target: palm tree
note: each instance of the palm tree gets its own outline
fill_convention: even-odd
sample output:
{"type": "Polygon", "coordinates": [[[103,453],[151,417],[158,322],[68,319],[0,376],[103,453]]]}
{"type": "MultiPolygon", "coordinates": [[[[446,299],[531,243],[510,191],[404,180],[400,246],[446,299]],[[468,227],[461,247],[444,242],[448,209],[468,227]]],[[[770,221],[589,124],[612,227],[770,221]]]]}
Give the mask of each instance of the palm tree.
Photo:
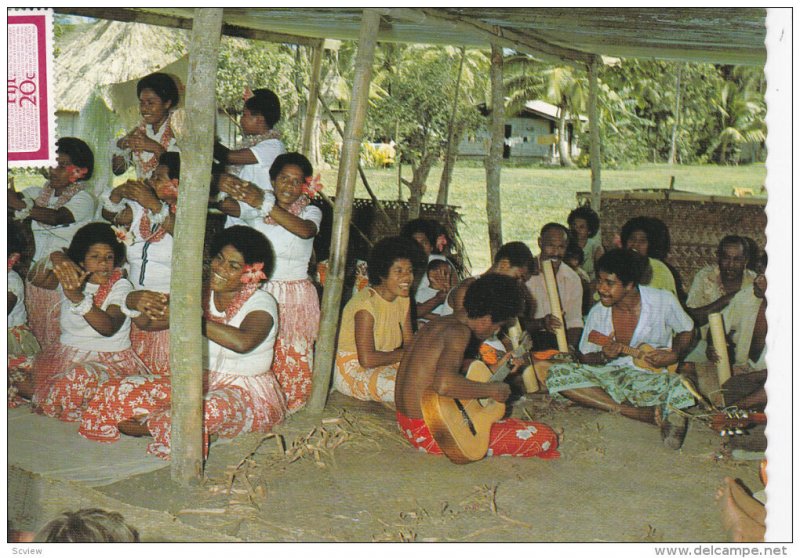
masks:
{"type": "Polygon", "coordinates": [[[763,95],[761,78],[758,69],[743,67],[736,67],[730,70],[723,66],[721,74],[729,76],[724,82],[716,98],[711,101],[719,119],[720,130],[717,139],[709,146],[712,153],[718,149],[718,163],[727,164],[731,158],[736,158],[741,145],[748,143],[760,143],[766,140],[766,108],[763,95]]]}

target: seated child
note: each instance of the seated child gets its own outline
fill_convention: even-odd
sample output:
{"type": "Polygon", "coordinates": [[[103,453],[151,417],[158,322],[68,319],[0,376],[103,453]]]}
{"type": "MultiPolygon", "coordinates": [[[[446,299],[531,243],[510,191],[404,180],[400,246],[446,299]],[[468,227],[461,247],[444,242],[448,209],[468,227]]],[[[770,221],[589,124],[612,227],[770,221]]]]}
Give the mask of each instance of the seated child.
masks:
{"type": "Polygon", "coordinates": [[[32,366],[33,393],[24,393],[21,385],[19,394],[30,397],[38,412],[67,421],[78,421],[86,404],[93,398],[101,384],[111,379],[139,373],[146,373],[147,369],[131,348],[130,333],[131,312],[125,305],[126,296],[133,290],[131,283],[123,277],[121,266],[125,259],[125,245],[119,242],[110,225],[105,223],[90,223],[77,231],[66,253],[56,251],[49,257],[55,267],[41,277],[37,284],[41,288],[58,290],[61,301],[60,323],[61,335],[59,341],[45,348],[36,358],[32,366]]]}
{"type": "Polygon", "coordinates": [[[26,380],[33,358],[40,350],[40,346],[27,323],[27,315],[25,305],[25,291],[23,281],[18,271],[21,266],[20,260],[23,249],[23,240],[18,228],[13,222],[9,220],[7,228],[7,277],[8,281],[7,296],[7,366],[9,375],[8,406],[15,406],[20,403],[20,399],[17,395],[17,384],[26,380]]]}
{"type": "Polygon", "coordinates": [[[421,248],[428,263],[438,260],[448,263],[450,269],[449,273],[444,272],[442,268],[438,267],[423,274],[414,290],[415,309],[418,322],[423,323],[440,315],[446,315],[450,310],[444,308],[448,294],[457,281],[457,274],[452,264],[445,255],[440,253],[447,245],[446,237],[440,224],[434,220],[418,218],[407,222],[401,230],[400,236],[414,240],[421,248]]]}
{"type": "Polygon", "coordinates": [[[334,375],[334,388],[341,393],[359,399],[392,402],[394,398],[395,379],[400,361],[413,336],[410,309],[410,296],[414,273],[414,262],[419,250],[412,240],[400,237],[388,237],[376,243],[372,250],[368,266],[370,278],[370,286],[354,295],[347,303],[342,314],[334,375]]]}
{"type": "Polygon", "coordinates": [[[566,249],[564,261],[580,278],[583,289],[582,310],[582,314],[586,316],[594,303],[593,299],[595,290],[594,285],[582,265],[584,261],[584,255],[583,251],[573,239],[571,239],[566,249]]]}
{"type": "Polygon", "coordinates": [[[73,512],[65,512],[45,525],[36,535],[32,542],[63,542],[82,543],[99,542],[104,543],[117,542],[128,543],[141,541],[137,529],[127,524],[123,516],[116,512],[95,508],[84,508],[73,512]]]}
{"type": "MultiPolygon", "coordinates": [[[[423,326],[403,356],[397,378],[395,397],[398,424],[404,435],[413,446],[428,453],[441,454],[441,449],[424,422],[421,402],[424,391],[432,389],[441,396],[463,399],[491,398],[499,402],[505,402],[511,393],[508,384],[501,382],[482,383],[469,380],[460,373],[465,350],[473,337],[483,340],[496,334],[500,328],[518,316],[522,312],[523,298],[519,282],[513,278],[496,274],[487,274],[476,280],[469,288],[464,298],[464,305],[453,314],[432,321],[423,326]]],[[[512,419],[496,422],[491,429],[488,455],[538,456],[544,458],[557,458],[558,436],[548,425],[512,419]]]]}
{"type": "MultiPolygon", "coordinates": [[[[277,333],[278,306],[272,296],[259,288],[273,264],[272,250],[266,238],[256,230],[245,226],[233,226],[218,233],[211,246],[212,259],[204,291],[204,308],[203,331],[207,341],[204,353],[204,392],[203,449],[206,456],[210,435],[231,438],[247,432],[268,432],[272,426],[282,421],[287,411],[285,397],[272,370],[273,349],[277,333]]],[[[141,374],[108,382],[84,413],[79,431],[82,436],[99,442],[113,442],[119,439],[121,433],[155,438],[146,451],[151,454],[167,459],[171,452],[171,377],[141,374]]]]}

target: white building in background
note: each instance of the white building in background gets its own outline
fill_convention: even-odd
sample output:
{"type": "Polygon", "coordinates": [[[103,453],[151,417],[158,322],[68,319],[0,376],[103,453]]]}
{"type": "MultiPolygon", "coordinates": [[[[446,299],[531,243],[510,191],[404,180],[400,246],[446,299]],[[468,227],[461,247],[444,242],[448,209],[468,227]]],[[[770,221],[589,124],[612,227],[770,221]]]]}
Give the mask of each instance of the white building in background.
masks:
{"type": "MultiPolygon", "coordinates": [[[[515,115],[507,117],[505,128],[505,144],[503,158],[523,162],[540,162],[556,164],[559,159],[557,144],[558,117],[559,107],[542,101],[536,100],[527,102],[524,108],[515,115]]],[[[458,158],[482,158],[487,155],[490,142],[490,134],[487,128],[481,128],[473,135],[465,134],[458,147],[458,158]]],[[[574,139],[573,121],[568,113],[566,128],[571,157],[576,158],[581,152],[574,139]]],[[[579,114],[578,119],[581,123],[588,122],[588,117],[579,114]]]]}

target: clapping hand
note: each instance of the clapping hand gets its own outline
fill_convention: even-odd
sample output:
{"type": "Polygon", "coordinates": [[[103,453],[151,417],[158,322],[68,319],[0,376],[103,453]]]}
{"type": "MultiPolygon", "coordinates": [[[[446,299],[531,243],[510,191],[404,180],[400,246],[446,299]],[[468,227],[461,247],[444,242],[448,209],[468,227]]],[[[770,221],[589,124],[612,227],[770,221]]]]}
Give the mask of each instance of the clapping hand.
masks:
{"type": "Polygon", "coordinates": [[[79,302],[83,297],[83,287],[90,274],[89,272],[85,271],[65,255],[57,253],[62,255],[56,256],[55,254],[51,256],[54,266],[53,271],[58,280],[61,285],[65,295],[73,302],[79,302]]]}
{"type": "Polygon", "coordinates": [[[219,178],[218,185],[220,191],[226,193],[235,199],[256,208],[261,207],[264,201],[264,191],[250,183],[242,180],[235,176],[224,172],[219,178]]]}
{"type": "Polygon", "coordinates": [[[139,291],[135,291],[129,294],[126,304],[130,307],[145,314],[148,318],[154,321],[169,320],[169,295],[159,292],[144,290],[139,291]]]}

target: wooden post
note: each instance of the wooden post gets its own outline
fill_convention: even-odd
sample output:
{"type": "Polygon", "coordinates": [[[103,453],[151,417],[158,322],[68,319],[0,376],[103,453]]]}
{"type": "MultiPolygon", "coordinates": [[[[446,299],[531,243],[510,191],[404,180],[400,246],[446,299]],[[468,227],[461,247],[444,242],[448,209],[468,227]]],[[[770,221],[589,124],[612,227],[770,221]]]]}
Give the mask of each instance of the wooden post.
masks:
{"type": "Polygon", "coordinates": [[[312,63],[310,79],[308,101],[302,140],[302,153],[311,160],[316,168],[318,161],[313,161],[312,144],[312,137],[315,123],[320,85],[320,78],[322,62],[323,48],[323,42],[321,39],[318,45],[313,48],[312,63]]]}
{"type": "Polygon", "coordinates": [[[594,56],[591,63],[588,67],[589,81],[589,110],[590,134],[591,197],[591,206],[595,211],[599,212],[601,207],[601,168],[600,145],[600,133],[598,107],[598,92],[599,88],[598,79],[598,71],[600,60],[598,56],[594,56]]]}
{"type": "Polygon", "coordinates": [[[491,50],[491,66],[490,71],[492,104],[490,129],[491,133],[491,143],[489,153],[485,163],[487,180],[487,199],[486,203],[491,257],[492,261],[502,245],[502,225],[500,187],[502,153],[503,155],[505,117],[504,104],[503,71],[503,56],[502,47],[492,43],[491,50]]]}
{"type": "Polygon", "coordinates": [[[314,365],[312,393],[307,406],[308,411],[321,411],[326,403],[336,350],[336,341],[349,237],[349,232],[362,133],[368,105],[368,96],[380,17],[374,10],[365,9],[362,16],[354,81],[338,176],[336,201],[331,236],[332,240],[329,259],[330,267],[324,288],[321,312],[320,334],[317,341],[314,365]]]}
{"type": "Polygon", "coordinates": [[[170,319],[170,363],[172,378],[171,479],[184,485],[199,482],[202,477],[202,433],[203,419],[202,388],[203,364],[203,338],[201,333],[202,305],[202,270],[204,235],[197,232],[205,230],[214,138],[215,83],[223,10],[197,8],[195,12],[190,48],[189,70],[185,98],[187,129],[181,152],[183,174],[179,189],[179,200],[174,235],[175,245],[181,248],[173,251],[172,260],[170,319]]]}

